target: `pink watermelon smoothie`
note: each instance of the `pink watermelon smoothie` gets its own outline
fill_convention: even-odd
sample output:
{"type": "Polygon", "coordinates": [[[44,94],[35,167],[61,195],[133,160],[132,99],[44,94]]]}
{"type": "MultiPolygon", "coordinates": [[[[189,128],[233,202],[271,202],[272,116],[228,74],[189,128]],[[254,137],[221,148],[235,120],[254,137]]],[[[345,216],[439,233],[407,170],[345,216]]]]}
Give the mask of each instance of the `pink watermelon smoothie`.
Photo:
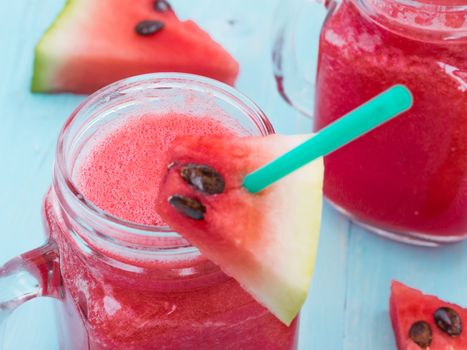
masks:
{"type": "MultiPolygon", "coordinates": [[[[46,202],[46,219],[52,235],[58,243],[61,254],[63,282],[66,290],[64,315],[61,320],[62,347],[68,349],[123,349],[127,350],[172,349],[296,349],[298,320],[289,327],[284,325],[240,287],[236,281],[222,273],[213,263],[196,254],[174,261],[161,259],[147,260],[118,256],[109,251],[101,251],[108,257],[114,258],[118,263],[106,263],[97,255],[84,256],[79,247],[58,224],[50,200],[46,202]],[[133,268],[121,268],[122,261],[133,268]]],[[[176,114],[161,115],[143,115],[112,126],[95,140],[78,161],[74,174],[74,180],[82,193],[98,207],[121,219],[147,225],[163,225],[162,220],[154,210],[159,181],[166,171],[165,154],[172,139],[179,134],[206,134],[227,135],[248,133],[239,126],[228,125],[212,118],[193,117],[176,114]]]]}
{"type": "MultiPolygon", "coordinates": [[[[402,7],[399,1],[363,1],[357,6],[355,0],[344,0],[328,19],[321,33],[319,66],[318,64],[315,129],[322,128],[392,85],[404,84],[412,91],[414,98],[413,108],[402,116],[388,123],[325,158],[325,194],[334,203],[364,223],[392,232],[425,234],[440,240],[467,235],[467,137],[467,56],[465,36],[449,40],[439,39],[442,31],[458,31],[464,23],[466,12],[434,17],[417,13],[417,8],[402,7]],[[362,9],[362,3],[381,7],[381,15],[375,15],[376,20],[384,24],[389,30],[369,19],[362,9]],[[430,29],[418,30],[425,25],[431,25],[430,29]]],[[[442,1],[446,5],[459,5],[465,1],[442,1]]],[[[434,0],[423,0],[424,3],[441,3],[434,0]]]]}

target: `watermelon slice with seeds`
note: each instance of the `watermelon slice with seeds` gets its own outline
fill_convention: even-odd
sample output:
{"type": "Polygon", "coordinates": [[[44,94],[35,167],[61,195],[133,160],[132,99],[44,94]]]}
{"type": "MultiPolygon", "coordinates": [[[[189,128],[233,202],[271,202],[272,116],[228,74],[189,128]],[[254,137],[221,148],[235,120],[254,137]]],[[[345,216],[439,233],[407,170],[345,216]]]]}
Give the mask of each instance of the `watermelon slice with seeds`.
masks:
{"type": "Polygon", "coordinates": [[[207,76],[232,85],[235,81],[238,74],[238,62],[193,21],[180,21],[167,2],[162,0],[68,0],[63,10],[36,47],[32,90],[36,92],[61,92],[90,93],[110,83],[128,77],[146,73],[161,72],[182,72],[207,76]]]}
{"type": "Polygon", "coordinates": [[[265,137],[199,136],[178,137],[172,145],[168,160],[169,168],[167,175],[160,188],[157,206],[158,213],[172,228],[184,236],[208,258],[220,266],[223,271],[234,278],[259,302],[266,307],[285,324],[289,325],[298,313],[306,298],[312,275],[317,248],[321,216],[323,165],[320,159],[296,171],[257,194],[250,193],[241,186],[245,175],[258,168],[306,140],[309,136],[289,136],[272,135],[265,137]]]}
{"type": "Polygon", "coordinates": [[[420,291],[409,287],[399,282],[393,281],[391,286],[390,309],[391,320],[395,335],[398,350],[419,350],[423,349],[436,350],[463,350],[467,349],[467,330],[463,329],[467,324],[467,310],[455,304],[446,302],[434,296],[424,294],[420,291]]]}

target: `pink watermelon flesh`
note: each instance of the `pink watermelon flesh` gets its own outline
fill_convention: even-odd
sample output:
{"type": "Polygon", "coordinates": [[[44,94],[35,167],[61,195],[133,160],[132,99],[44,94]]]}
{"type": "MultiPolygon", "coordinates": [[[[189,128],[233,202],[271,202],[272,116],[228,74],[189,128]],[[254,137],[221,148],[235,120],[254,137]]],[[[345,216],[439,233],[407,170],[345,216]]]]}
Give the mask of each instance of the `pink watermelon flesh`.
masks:
{"type": "Polygon", "coordinates": [[[201,75],[216,79],[231,85],[235,82],[239,68],[234,58],[192,21],[180,21],[171,8],[163,12],[159,12],[154,9],[155,0],[113,0],[109,1],[89,0],[68,0],[64,9],[36,47],[33,83],[31,90],[41,92],[61,92],[90,93],[110,83],[128,77],[146,73],[163,72],[181,72],[201,75]],[[164,26],[161,30],[151,35],[143,36],[136,33],[135,28],[142,20],[155,20],[163,22],[164,26]]]}
{"type": "Polygon", "coordinates": [[[293,320],[305,300],[310,283],[315,259],[320,224],[323,168],[321,160],[309,164],[257,194],[248,193],[242,186],[244,176],[304,141],[305,137],[272,135],[266,137],[190,136],[177,138],[172,145],[167,163],[171,164],[167,176],[162,182],[158,197],[157,210],[160,215],[175,231],[180,233],[194,245],[208,258],[220,266],[223,271],[234,278],[254,297],[287,325],[293,320]],[[225,186],[221,193],[207,194],[198,190],[182,178],[181,171],[188,164],[206,164],[224,177],[225,186]],[[195,199],[205,207],[204,217],[200,220],[187,217],[167,201],[175,195],[195,199]]]}
{"type": "Polygon", "coordinates": [[[424,348],[415,343],[409,336],[410,329],[415,321],[425,321],[429,324],[432,331],[432,341],[430,345],[427,349],[432,350],[463,350],[467,349],[467,331],[463,330],[460,335],[454,337],[441,330],[436,324],[434,318],[434,314],[436,310],[442,307],[448,307],[457,312],[464,324],[467,324],[467,310],[455,304],[445,302],[434,296],[426,295],[419,291],[406,286],[400,282],[394,281],[391,286],[390,309],[390,316],[396,339],[398,350],[419,350],[424,348]]]}

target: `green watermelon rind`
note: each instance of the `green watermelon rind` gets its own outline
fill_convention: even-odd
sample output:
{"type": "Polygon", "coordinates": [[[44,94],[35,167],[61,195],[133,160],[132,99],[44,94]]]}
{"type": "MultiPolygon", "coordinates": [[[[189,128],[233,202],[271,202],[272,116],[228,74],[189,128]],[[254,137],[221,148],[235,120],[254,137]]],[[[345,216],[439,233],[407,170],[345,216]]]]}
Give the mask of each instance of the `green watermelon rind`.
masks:
{"type": "Polygon", "coordinates": [[[51,57],[47,57],[48,50],[47,41],[55,30],[60,27],[60,23],[67,20],[69,16],[73,13],[74,5],[79,2],[75,0],[67,0],[61,11],[54,21],[49,27],[41,39],[36,46],[35,49],[34,67],[31,88],[31,92],[42,92],[51,91],[50,82],[48,79],[51,75],[46,72],[54,68],[53,60],[51,57]]]}

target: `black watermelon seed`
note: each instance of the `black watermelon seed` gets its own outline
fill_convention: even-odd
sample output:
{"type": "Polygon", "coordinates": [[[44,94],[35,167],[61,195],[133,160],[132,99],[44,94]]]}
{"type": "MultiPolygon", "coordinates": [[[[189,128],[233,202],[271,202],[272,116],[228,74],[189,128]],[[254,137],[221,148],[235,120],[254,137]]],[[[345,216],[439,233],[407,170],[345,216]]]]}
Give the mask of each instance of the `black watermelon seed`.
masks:
{"type": "Polygon", "coordinates": [[[209,166],[200,164],[193,164],[189,163],[181,167],[180,174],[183,179],[198,191],[208,194],[218,194],[223,192],[225,188],[225,181],[223,176],[213,168],[209,166]]]}
{"type": "Polygon", "coordinates": [[[436,310],[434,314],[434,318],[435,322],[439,329],[440,329],[444,332],[453,337],[458,336],[462,333],[462,321],[458,313],[454,310],[448,307],[441,307],[436,310]]]}
{"type": "Polygon", "coordinates": [[[411,325],[409,332],[409,336],[412,340],[414,342],[422,348],[426,348],[429,347],[432,341],[432,331],[430,325],[425,321],[418,321],[411,325]]]}
{"type": "Polygon", "coordinates": [[[198,200],[180,195],[172,195],[168,200],[171,205],[179,212],[184,215],[195,220],[200,220],[204,219],[204,214],[206,211],[206,209],[198,200]]]}
{"type": "Polygon", "coordinates": [[[156,11],[161,13],[171,10],[171,6],[167,0],[155,0],[153,4],[153,6],[156,11]]]}
{"type": "Polygon", "coordinates": [[[164,25],[164,23],[160,21],[152,20],[143,20],[136,25],[135,30],[137,34],[144,36],[152,35],[159,31],[163,29],[164,25]]]}

